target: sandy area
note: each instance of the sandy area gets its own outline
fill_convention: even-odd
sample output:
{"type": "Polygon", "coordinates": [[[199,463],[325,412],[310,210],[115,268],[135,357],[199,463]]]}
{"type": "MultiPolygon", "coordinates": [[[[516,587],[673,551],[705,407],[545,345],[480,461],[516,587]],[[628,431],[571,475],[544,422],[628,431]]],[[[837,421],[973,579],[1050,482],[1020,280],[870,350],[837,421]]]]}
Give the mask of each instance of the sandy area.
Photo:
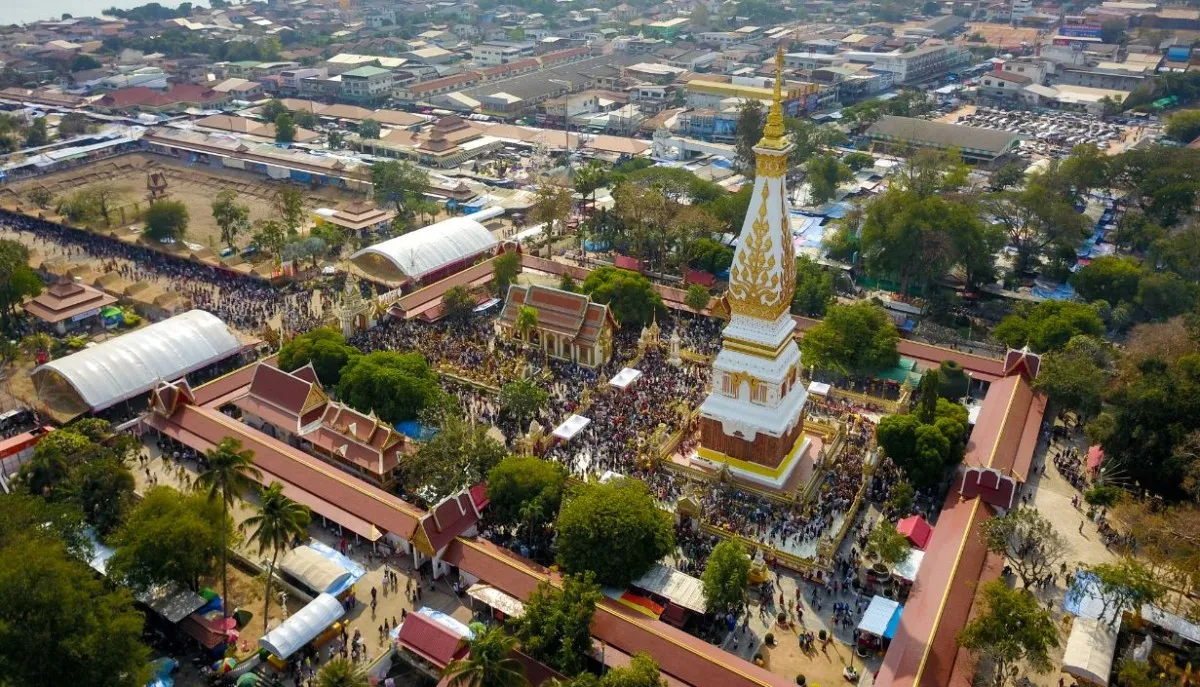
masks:
{"type": "Polygon", "coordinates": [[[983,44],[975,42],[970,42],[966,39],[977,33],[983,37],[986,45],[1002,49],[1020,49],[1023,43],[1031,47],[1039,43],[1039,32],[1037,28],[1023,27],[1013,27],[1007,24],[994,23],[972,22],[958,39],[959,44],[966,46],[983,44]]]}
{"type": "MultiPolygon", "coordinates": [[[[185,203],[189,211],[188,241],[216,249],[220,247],[219,230],[212,217],[211,204],[217,193],[228,188],[238,191],[240,202],[249,206],[251,222],[278,216],[272,208],[271,198],[282,184],[251,173],[186,166],[183,162],[160,156],[139,153],[120,157],[12,184],[0,193],[26,199],[25,195],[34,188],[44,186],[59,196],[95,185],[102,184],[116,190],[122,200],[116,205],[145,207],[147,199],[147,177],[152,172],[164,172],[168,183],[167,192],[170,198],[185,203]]],[[[327,188],[298,187],[306,194],[306,208],[335,207],[344,202],[363,198],[358,194],[327,188]]],[[[114,225],[123,225],[119,211],[114,213],[114,225]]],[[[249,235],[240,237],[239,244],[244,245],[249,242],[249,235]]]]}

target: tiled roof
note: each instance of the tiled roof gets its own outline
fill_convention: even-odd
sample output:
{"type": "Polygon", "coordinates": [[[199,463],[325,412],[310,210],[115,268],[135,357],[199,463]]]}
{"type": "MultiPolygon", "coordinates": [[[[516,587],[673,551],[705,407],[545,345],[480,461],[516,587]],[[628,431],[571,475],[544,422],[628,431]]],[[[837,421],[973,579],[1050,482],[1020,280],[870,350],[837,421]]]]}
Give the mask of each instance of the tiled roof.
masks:
{"type": "Polygon", "coordinates": [[[610,316],[607,306],[592,302],[589,296],[537,285],[528,286],[512,285],[500,317],[501,321],[508,326],[514,326],[520,306],[528,305],[537,309],[539,328],[566,335],[585,343],[593,343],[598,339],[605,322],[610,316]]]}
{"type": "Polygon", "coordinates": [[[398,639],[401,646],[440,668],[444,668],[464,651],[464,644],[461,637],[442,625],[422,613],[409,613],[401,626],[398,639]]]}

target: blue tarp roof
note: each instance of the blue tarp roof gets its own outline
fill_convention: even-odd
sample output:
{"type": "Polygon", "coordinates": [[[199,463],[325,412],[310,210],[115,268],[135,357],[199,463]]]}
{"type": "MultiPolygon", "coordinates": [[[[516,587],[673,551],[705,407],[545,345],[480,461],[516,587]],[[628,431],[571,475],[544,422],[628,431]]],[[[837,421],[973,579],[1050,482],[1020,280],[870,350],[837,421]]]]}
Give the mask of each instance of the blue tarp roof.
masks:
{"type": "Polygon", "coordinates": [[[308,544],[310,548],[347,571],[350,575],[342,580],[338,585],[325,591],[333,596],[337,596],[354,585],[360,579],[365,575],[365,569],[346,556],[316,539],[312,539],[308,544]]]}

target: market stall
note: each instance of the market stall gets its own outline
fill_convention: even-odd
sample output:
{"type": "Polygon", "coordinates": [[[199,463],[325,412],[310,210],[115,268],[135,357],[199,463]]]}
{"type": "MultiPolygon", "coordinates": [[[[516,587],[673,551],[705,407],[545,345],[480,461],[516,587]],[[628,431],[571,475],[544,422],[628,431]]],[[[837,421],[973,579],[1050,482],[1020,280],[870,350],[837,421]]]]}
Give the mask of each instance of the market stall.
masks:
{"type": "Polygon", "coordinates": [[[897,601],[880,596],[874,596],[864,614],[858,626],[859,635],[857,648],[861,654],[884,651],[894,635],[899,624],[903,608],[897,601]]]}
{"type": "Polygon", "coordinates": [[[1117,633],[1104,622],[1094,619],[1080,617],[1075,620],[1064,651],[1062,666],[1062,671],[1073,677],[1078,683],[1102,687],[1106,687],[1111,673],[1117,642],[1117,633]]]}

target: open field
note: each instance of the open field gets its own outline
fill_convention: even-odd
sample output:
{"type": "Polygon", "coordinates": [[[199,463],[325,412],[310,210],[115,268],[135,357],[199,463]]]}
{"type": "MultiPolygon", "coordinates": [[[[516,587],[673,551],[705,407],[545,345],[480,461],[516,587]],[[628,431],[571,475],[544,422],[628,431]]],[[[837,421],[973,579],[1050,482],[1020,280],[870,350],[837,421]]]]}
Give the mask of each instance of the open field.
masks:
{"type": "Polygon", "coordinates": [[[1007,24],[976,22],[971,22],[964,33],[956,41],[964,46],[985,44],[1003,50],[1019,50],[1023,43],[1031,48],[1039,42],[1039,29],[1027,27],[1013,27],[1007,24]],[[977,33],[984,39],[984,43],[971,43],[966,39],[977,33]]]}
{"type": "MultiPolygon", "coordinates": [[[[148,175],[153,172],[164,172],[168,183],[167,193],[171,199],[181,201],[187,206],[189,213],[188,242],[216,249],[220,248],[220,232],[211,215],[211,201],[221,190],[232,189],[238,192],[240,202],[249,206],[251,222],[278,216],[272,208],[271,198],[283,184],[258,175],[234,170],[215,170],[211,168],[188,167],[182,162],[150,154],[136,153],[18,182],[0,191],[2,195],[28,201],[27,194],[35,188],[46,187],[57,197],[98,185],[104,185],[116,191],[121,199],[114,205],[127,207],[131,220],[135,203],[142,208],[146,207],[148,175]]],[[[326,187],[312,188],[301,186],[309,209],[320,207],[335,207],[344,202],[360,198],[359,194],[326,187]]],[[[114,227],[122,225],[119,212],[114,213],[114,227]]],[[[243,236],[238,240],[242,246],[249,242],[249,236],[243,236]]]]}

